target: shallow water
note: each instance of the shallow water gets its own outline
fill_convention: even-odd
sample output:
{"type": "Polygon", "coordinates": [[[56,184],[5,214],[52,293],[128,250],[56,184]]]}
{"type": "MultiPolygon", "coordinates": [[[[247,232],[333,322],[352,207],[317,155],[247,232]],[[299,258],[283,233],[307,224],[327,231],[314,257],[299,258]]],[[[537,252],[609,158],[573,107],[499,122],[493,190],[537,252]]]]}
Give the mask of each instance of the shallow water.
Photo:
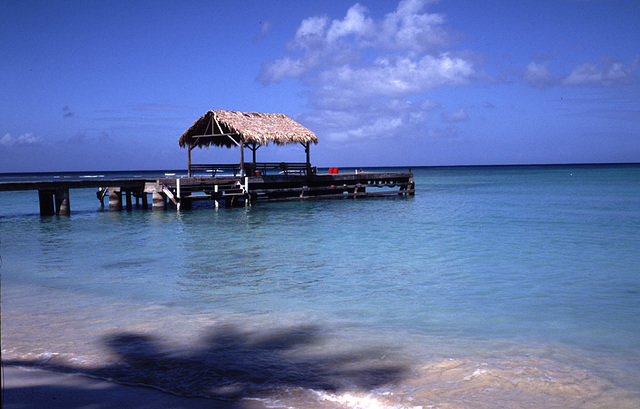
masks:
{"type": "Polygon", "coordinates": [[[0,192],[0,254],[2,258],[2,345],[4,362],[87,374],[124,383],[145,384],[177,394],[207,396],[239,403],[244,399],[258,399],[273,407],[435,407],[442,408],[491,407],[530,408],[638,407],[640,395],[640,279],[640,166],[578,167],[415,168],[417,194],[413,197],[264,204],[242,209],[195,209],[191,211],[101,212],[93,189],[71,191],[71,217],[39,217],[36,192],[0,192]]]}

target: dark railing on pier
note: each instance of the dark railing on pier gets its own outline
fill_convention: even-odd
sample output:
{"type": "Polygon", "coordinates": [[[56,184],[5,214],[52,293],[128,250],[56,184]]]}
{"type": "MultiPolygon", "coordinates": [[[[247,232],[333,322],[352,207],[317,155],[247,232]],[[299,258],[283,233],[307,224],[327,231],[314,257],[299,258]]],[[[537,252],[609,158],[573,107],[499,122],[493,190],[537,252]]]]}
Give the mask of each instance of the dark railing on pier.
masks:
{"type": "MultiPolygon", "coordinates": [[[[317,169],[304,162],[244,162],[244,171],[245,175],[250,176],[274,174],[282,174],[311,175],[316,174],[317,169]]],[[[190,167],[191,172],[198,171],[203,171],[209,173],[214,176],[219,173],[232,173],[234,177],[242,174],[242,169],[240,164],[191,164],[190,167]]]]}

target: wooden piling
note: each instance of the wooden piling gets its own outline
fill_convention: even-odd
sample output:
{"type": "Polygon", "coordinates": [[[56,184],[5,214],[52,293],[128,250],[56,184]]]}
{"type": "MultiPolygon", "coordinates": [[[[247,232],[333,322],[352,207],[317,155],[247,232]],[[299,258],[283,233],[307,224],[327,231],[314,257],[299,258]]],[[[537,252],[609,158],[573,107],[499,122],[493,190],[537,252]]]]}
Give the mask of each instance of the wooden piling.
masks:
{"type": "Polygon", "coordinates": [[[131,211],[132,209],[132,195],[130,190],[128,190],[124,193],[126,193],[126,209],[127,211],[131,211]]]}
{"type": "Polygon", "coordinates": [[[141,196],[142,198],[142,207],[143,209],[147,209],[149,208],[148,203],[148,199],[147,194],[146,192],[142,192],[141,196]]]}
{"type": "Polygon", "coordinates": [[[55,214],[54,197],[55,191],[49,190],[38,190],[39,197],[40,215],[43,216],[50,216],[55,214]]]}

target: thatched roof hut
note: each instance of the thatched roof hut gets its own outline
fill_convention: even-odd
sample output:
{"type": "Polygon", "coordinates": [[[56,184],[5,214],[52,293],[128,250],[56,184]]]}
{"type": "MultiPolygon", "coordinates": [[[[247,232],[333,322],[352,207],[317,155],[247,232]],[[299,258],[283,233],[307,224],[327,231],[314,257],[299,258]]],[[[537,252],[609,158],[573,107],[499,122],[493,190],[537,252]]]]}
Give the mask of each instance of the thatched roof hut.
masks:
{"type": "Polygon", "coordinates": [[[210,110],[197,120],[179,137],[179,146],[182,148],[186,147],[188,152],[189,175],[192,175],[192,169],[200,165],[191,164],[191,150],[197,147],[222,146],[231,147],[240,146],[240,169],[243,173],[244,165],[244,148],[247,147],[253,151],[253,163],[256,164],[256,150],[260,147],[273,143],[277,145],[294,144],[302,144],[305,148],[307,174],[311,170],[309,154],[310,145],[318,143],[317,136],[299,123],[284,114],[274,113],[243,112],[222,110],[210,110]]]}
{"type": "Polygon", "coordinates": [[[221,110],[210,110],[196,121],[193,125],[182,134],[179,140],[180,147],[190,146],[191,147],[228,146],[226,147],[239,146],[242,140],[243,145],[266,145],[273,143],[279,145],[300,143],[304,145],[311,143],[318,144],[318,139],[314,133],[286,115],[277,113],[244,112],[221,110]]]}

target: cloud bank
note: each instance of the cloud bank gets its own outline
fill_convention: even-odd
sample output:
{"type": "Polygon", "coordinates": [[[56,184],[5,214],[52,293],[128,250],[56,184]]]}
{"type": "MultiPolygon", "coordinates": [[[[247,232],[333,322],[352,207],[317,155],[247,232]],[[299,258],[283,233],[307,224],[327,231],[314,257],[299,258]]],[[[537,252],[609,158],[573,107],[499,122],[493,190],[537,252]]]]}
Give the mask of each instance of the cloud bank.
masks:
{"type": "Polygon", "coordinates": [[[637,79],[640,62],[640,57],[636,57],[634,61],[630,63],[626,63],[609,58],[603,57],[598,63],[584,63],[577,66],[567,75],[563,76],[555,75],[548,69],[549,62],[538,62],[534,61],[530,62],[522,74],[522,78],[531,86],[539,88],[545,88],[553,86],[578,87],[610,87],[630,84],[637,79]]]}
{"type": "Polygon", "coordinates": [[[41,138],[30,133],[23,134],[15,137],[8,133],[0,138],[0,146],[8,147],[21,146],[28,146],[39,145],[43,142],[41,138]]]}
{"type": "Polygon", "coordinates": [[[303,20],[287,46],[287,56],[263,64],[259,78],[265,85],[295,78],[307,87],[310,106],[314,114],[305,118],[305,123],[321,132],[323,136],[332,139],[367,137],[386,137],[406,131],[407,126],[413,126],[425,121],[427,113],[436,107],[425,94],[435,88],[465,85],[477,75],[473,59],[447,49],[452,43],[452,37],[445,27],[446,19],[444,15],[427,11],[433,0],[402,0],[395,10],[378,19],[373,18],[365,7],[357,3],[347,10],[344,18],[331,20],[328,16],[315,16],[303,20]]]}

